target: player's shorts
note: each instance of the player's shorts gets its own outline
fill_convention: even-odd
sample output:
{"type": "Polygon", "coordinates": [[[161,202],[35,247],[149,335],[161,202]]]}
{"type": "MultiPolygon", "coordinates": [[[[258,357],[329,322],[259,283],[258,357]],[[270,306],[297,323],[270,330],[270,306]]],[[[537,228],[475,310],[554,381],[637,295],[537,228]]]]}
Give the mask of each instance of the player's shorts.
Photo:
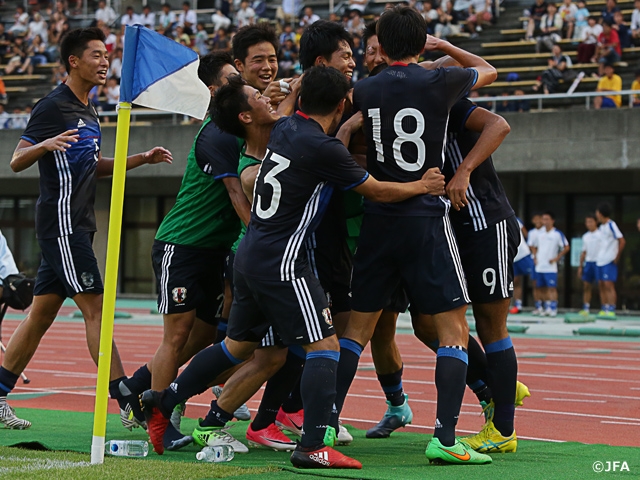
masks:
{"type": "Polygon", "coordinates": [[[311,272],[291,281],[269,280],[249,276],[240,272],[236,269],[234,273],[235,284],[234,297],[227,329],[227,337],[237,341],[262,342],[272,326],[274,333],[278,334],[284,345],[305,345],[314,343],[335,334],[331,314],[324,291],[318,280],[311,272]]]}
{"type": "Polygon", "coordinates": [[[473,303],[488,303],[498,300],[513,297],[513,281],[514,275],[513,260],[517,252],[520,239],[520,230],[515,215],[494,225],[479,231],[475,231],[471,228],[453,224],[460,253],[462,264],[467,281],[469,296],[473,303]]]}
{"type": "Polygon", "coordinates": [[[224,276],[224,280],[228,282],[231,286],[231,290],[233,291],[233,266],[235,258],[235,253],[230,250],[225,259],[225,264],[223,276],[224,276]]]}
{"type": "Polygon", "coordinates": [[[217,324],[217,314],[224,295],[223,278],[224,263],[229,250],[219,249],[208,249],[184,246],[155,240],[152,249],[152,261],[155,274],[158,293],[158,311],[163,314],[172,314],[183,313],[196,310],[196,317],[212,325],[217,324]]]}
{"type": "Polygon", "coordinates": [[[600,281],[608,281],[615,282],[617,281],[618,269],[617,265],[613,262],[603,266],[597,266],[597,279],[600,281]]]}
{"type": "Polygon", "coordinates": [[[397,289],[393,293],[391,297],[390,301],[388,305],[384,307],[385,311],[401,313],[406,312],[409,306],[409,300],[407,295],[404,289],[400,284],[397,289]]]}
{"type": "Polygon", "coordinates": [[[533,278],[535,267],[534,262],[531,255],[527,255],[513,264],[514,270],[514,277],[527,275],[531,278],[533,278]]]}
{"type": "Polygon", "coordinates": [[[591,283],[598,280],[598,274],[596,262],[585,262],[582,272],[582,276],[581,278],[583,282],[591,283]]]}
{"type": "Polygon", "coordinates": [[[77,294],[82,293],[103,294],[104,288],[100,273],[92,246],[94,232],[77,232],[70,235],[56,238],[38,239],[42,254],[42,260],[36,276],[36,280],[34,288],[34,295],[56,294],[62,298],[73,297],[77,294]]]}
{"type": "Polygon", "coordinates": [[[424,314],[434,314],[449,311],[470,302],[455,237],[448,216],[440,217],[391,216],[365,214],[358,249],[355,256],[352,284],[352,309],[361,312],[373,312],[384,309],[389,304],[395,290],[401,285],[406,292],[410,302],[417,312],[424,314]]]}
{"type": "Polygon", "coordinates": [[[556,288],[557,286],[557,282],[558,274],[555,272],[536,272],[536,279],[537,282],[536,287],[541,288],[549,287],[556,288]]]}

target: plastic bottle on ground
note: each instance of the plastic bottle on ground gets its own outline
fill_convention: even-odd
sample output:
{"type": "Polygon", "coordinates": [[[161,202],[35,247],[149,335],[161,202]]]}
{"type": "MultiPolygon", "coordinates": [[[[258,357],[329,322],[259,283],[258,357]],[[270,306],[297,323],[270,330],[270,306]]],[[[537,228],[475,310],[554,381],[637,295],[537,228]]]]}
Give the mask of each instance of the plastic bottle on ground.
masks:
{"type": "Polygon", "coordinates": [[[220,445],[218,446],[210,446],[204,447],[201,451],[196,454],[196,459],[200,461],[211,463],[218,462],[226,462],[231,461],[234,457],[234,451],[232,447],[227,445],[220,445]]]}
{"type": "Polygon", "coordinates": [[[105,453],[113,456],[136,457],[146,457],[148,454],[148,442],[140,440],[111,440],[105,444],[105,453]]]}

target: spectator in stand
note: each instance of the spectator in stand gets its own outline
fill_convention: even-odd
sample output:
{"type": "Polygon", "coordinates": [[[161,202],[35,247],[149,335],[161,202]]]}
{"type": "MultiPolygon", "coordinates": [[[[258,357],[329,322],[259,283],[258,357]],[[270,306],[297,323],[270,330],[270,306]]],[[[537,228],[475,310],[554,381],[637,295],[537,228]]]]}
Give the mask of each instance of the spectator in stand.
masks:
{"type": "Polygon", "coordinates": [[[297,42],[296,35],[293,31],[293,28],[291,24],[288,23],[284,25],[283,30],[279,37],[279,41],[280,45],[283,45],[287,39],[289,39],[293,41],[293,43],[297,44],[300,42],[297,42]]]}
{"type": "Polygon", "coordinates": [[[612,28],[612,24],[608,21],[603,23],[603,30],[598,39],[595,57],[592,62],[598,61],[599,65],[599,76],[602,76],[604,72],[604,65],[608,63],[612,65],[620,61],[622,52],[617,31],[612,28]]]}
{"type": "Polygon", "coordinates": [[[11,45],[10,35],[6,32],[4,24],[0,21],[0,58],[4,57],[5,54],[9,53],[11,45]]]}
{"type": "Polygon", "coordinates": [[[364,47],[362,44],[362,38],[358,35],[353,35],[353,59],[356,65],[355,66],[352,77],[352,82],[354,83],[364,78],[365,76],[365,71],[364,56],[365,54],[364,47]]]}
{"type": "Polygon", "coordinates": [[[155,28],[156,16],[151,10],[150,5],[145,5],[143,8],[143,13],[139,17],[139,23],[143,25],[148,28],[153,29],[155,28]]]}
{"type": "Polygon", "coordinates": [[[10,54],[12,55],[8,63],[5,68],[5,74],[8,75],[14,72],[14,71],[19,74],[24,73],[30,65],[30,60],[27,53],[27,48],[23,37],[17,36],[14,40],[10,54]]]}
{"type": "Polygon", "coordinates": [[[13,111],[13,116],[7,120],[5,127],[7,129],[25,129],[28,123],[29,115],[19,107],[15,107],[13,111]]]}
{"type": "Polygon", "coordinates": [[[206,31],[203,23],[198,23],[196,27],[197,31],[194,40],[194,46],[199,55],[202,56],[206,55],[209,51],[209,37],[206,31]]]}
{"type": "Polygon", "coordinates": [[[469,15],[467,21],[467,28],[473,38],[477,37],[477,33],[482,32],[482,24],[490,23],[492,18],[491,9],[491,0],[472,0],[469,9],[469,15]]]}
{"type": "Polygon", "coordinates": [[[114,50],[109,62],[108,78],[115,78],[119,82],[121,77],[123,49],[119,47],[114,50]]]}
{"type": "MultiPolygon", "coordinates": [[[[511,106],[509,101],[507,100],[504,100],[500,101],[496,101],[495,104],[495,112],[498,113],[502,113],[511,111],[511,106]]],[[[509,92],[502,92],[501,96],[506,97],[510,96],[509,92]]]]}
{"type": "Polygon", "coordinates": [[[616,0],[607,0],[605,8],[601,11],[601,23],[603,24],[607,22],[614,24],[614,14],[619,11],[620,11],[616,0]]]}
{"type": "Polygon", "coordinates": [[[254,24],[256,20],[256,16],[255,11],[251,7],[248,0],[243,0],[240,5],[240,8],[236,14],[237,27],[240,28],[250,25],[254,24]]]}
{"type": "Polygon", "coordinates": [[[68,75],[64,64],[62,62],[58,67],[53,73],[51,82],[54,86],[54,88],[58,86],[62,83],[66,82],[68,75]]]}
{"type": "Polygon", "coordinates": [[[41,40],[47,42],[48,38],[48,26],[47,22],[43,19],[39,12],[35,12],[33,15],[33,20],[29,23],[28,27],[27,40],[30,44],[36,36],[40,36],[41,40]]]}
{"type": "Polygon", "coordinates": [[[131,5],[126,7],[126,12],[121,18],[120,22],[122,27],[128,26],[132,26],[140,23],[138,15],[134,13],[134,9],[131,5]]]}
{"type": "MultiPolygon", "coordinates": [[[[519,112],[530,112],[530,104],[529,100],[524,99],[522,100],[516,100],[512,101],[513,107],[512,111],[519,112]]],[[[516,89],[514,92],[514,96],[524,96],[525,92],[521,89],[516,89]]]]}
{"type": "Polygon", "coordinates": [[[112,33],[109,27],[105,25],[102,25],[101,28],[105,36],[105,46],[108,53],[112,53],[116,47],[117,39],[116,35],[112,33]]]}
{"type": "Polygon", "coordinates": [[[276,19],[280,20],[281,23],[288,23],[293,24],[296,22],[299,9],[297,0],[282,0],[282,4],[277,8],[276,15],[276,19]]]}
{"type": "Polygon", "coordinates": [[[445,39],[449,36],[457,36],[460,32],[460,27],[457,23],[457,17],[451,1],[442,1],[438,9],[439,16],[438,21],[435,27],[435,37],[445,39]]]}
{"type": "MultiPolygon", "coordinates": [[[[599,79],[596,92],[618,92],[622,90],[622,80],[620,76],[616,74],[613,64],[608,63],[604,65],[604,75],[599,79]]],[[[620,95],[608,95],[601,97],[594,97],[594,109],[615,108],[620,108],[622,99],[620,95]]]]}
{"type": "Polygon", "coordinates": [[[171,36],[172,32],[175,27],[176,22],[176,18],[175,13],[171,11],[171,7],[169,3],[164,3],[161,8],[163,9],[159,15],[158,22],[159,27],[164,30],[164,34],[167,36],[171,36]]]}
{"type": "Polygon", "coordinates": [[[563,26],[562,16],[558,13],[556,5],[553,3],[548,3],[547,12],[541,19],[540,25],[541,35],[537,38],[536,53],[540,53],[541,45],[545,45],[550,52],[554,46],[561,38],[561,34],[563,26]]]}
{"type": "Polygon", "coordinates": [[[432,7],[432,0],[425,0],[422,4],[422,11],[421,13],[427,25],[427,33],[431,35],[435,35],[435,28],[437,24],[439,17],[438,11],[432,7]]]}
{"type": "Polygon", "coordinates": [[[267,6],[266,0],[253,0],[255,1],[251,5],[256,15],[257,20],[258,19],[263,18],[267,18],[267,12],[266,14],[267,6]]]}
{"type": "Polygon", "coordinates": [[[117,105],[119,101],[120,91],[120,87],[116,79],[112,77],[108,80],[103,92],[106,98],[106,102],[102,103],[102,111],[115,111],[117,105]]]}
{"type": "Polygon", "coordinates": [[[298,49],[291,38],[287,38],[281,46],[278,56],[279,74],[283,77],[291,77],[293,73],[294,67],[298,59],[298,49]]]}
{"type": "Polygon", "coordinates": [[[632,13],[631,22],[631,35],[634,40],[640,40],[640,0],[635,0],[634,6],[635,7],[632,13]]]}
{"type": "Polygon", "coordinates": [[[8,101],[8,97],[5,84],[1,76],[0,77],[0,105],[6,105],[8,101]]]}
{"type": "Polygon", "coordinates": [[[226,30],[231,26],[231,19],[226,16],[219,10],[215,10],[211,18],[213,25],[213,31],[216,32],[222,28],[226,30]]]}
{"type": "Polygon", "coordinates": [[[351,11],[356,11],[361,15],[363,15],[367,4],[369,0],[349,0],[349,4],[348,9],[351,11]]]}
{"type": "Polygon", "coordinates": [[[617,11],[614,15],[614,23],[612,27],[618,34],[621,49],[627,48],[631,46],[632,42],[630,27],[624,22],[622,13],[617,11]]]}
{"type": "Polygon", "coordinates": [[[185,32],[183,27],[179,25],[177,25],[175,29],[175,36],[174,38],[176,42],[189,46],[191,45],[191,39],[189,35],[185,32]]]}
{"type": "Polygon", "coordinates": [[[229,51],[231,48],[230,40],[227,34],[226,30],[222,28],[218,30],[216,35],[213,40],[212,45],[212,50],[217,51],[229,51]]]}
{"type": "MultiPolygon", "coordinates": [[[[635,74],[635,79],[632,83],[631,88],[633,90],[639,90],[640,92],[640,70],[636,70],[634,76],[635,74]]],[[[636,108],[640,107],[640,94],[637,94],[633,95],[633,107],[636,108]]]]}
{"type": "Polygon", "coordinates": [[[347,24],[347,31],[353,35],[361,35],[365,27],[365,23],[362,18],[361,13],[357,10],[352,10],[350,13],[350,18],[347,24]]]}
{"type": "Polygon", "coordinates": [[[16,6],[16,11],[13,17],[14,19],[14,24],[9,28],[8,33],[12,36],[18,36],[23,35],[27,32],[29,19],[29,16],[26,12],[24,7],[20,5],[16,6]]]}
{"type": "Polygon", "coordinates": [[[544,94],[557,93],[561,82],[566,82],[575,78],[575,73],[568,68],[572,66],[571,57],[564,55],[559,45],[553,45],[553,55],[548,61],[548,69],[543,72],[541,76],[541,83],[544,94]]]}
{"type": "Polygon", "coordinates": [[[575,25],[573,39],[580,41],[583,39],[582,34],[584,30],[588,25],[588,19],[590,15],[588,9],[586,8],[586,4],[584,0],[580,0],[578,3],[578,9],[575,16],[575,25]]]}
{"type": "Polygon", "coordinates": [[[28,66],[27,73],[32,74],[33,72],[33,68],[39,65],[44,64],[48,62],[47,51],[47,45],[45,41],[39,36],[41,35],[36,35],[31,44],[27,49],[27,53],[30,58],[30,65],[28,66]]]}
{"type": "Polygon", "coordinates": [[[300,26],[305,27],[306,27],[321,19],[318,15],[314,13],[312,8],[307,6],[304,10],[304,14],[300,21],[300,26]]]}
{"type": "Polygon", "coordinates": [[[197,16],[196,12],[190,9],[190,3],[186,0],[182,5],[182,11],[179,15],[177,21],[177,25],[182,27],[185,34],[189,35],[193,35],[193,30],[197,22],[197,16]]]}
{"type": "Polygon", "coordinates": [[[528,18],[525,40],[529,41],[533,41],[534,37],[540,30],[540,23],[543,15],[547,14],[547,4],[545,0],[535,0],[535,2],[529,10],[529,20],[528,18]]]}
{"type": "Polygon", "coordinates": [[[582,30],[581,42],[578,46],[577,53],[577,59],[578,63],[584,63],[595,62],[595,56],[598,39],[603,30],[601,25],[597,23],[596,18],[591,15],[588,19],[588,26],[582,30]]]}
{"type": "Polygon", "coordinates": [[[563,31],[565,39],[572,39],[573,37],[575,27],[578,8],[575,3],[570,0],[563,0],[563,2],[559,9],[559,12],[562,18],[563,22],[563,31]]]}
{"type": "Polygon", "coordinates": [[[5,129],[8,121],[9,120],[9,116],[7,112],[5,111],[4,104],[0,103],[0,130],[5,129]]]}
{"type": "Polygon", "coordinates": [[[105,0],[100,0],[98,3],[98,8],[95,13],[95,22],[103,22],[105,25],[110,26],[114,23],[117,18],[117,14],[116,13],[111,6],[107,6],[105,0]]]}

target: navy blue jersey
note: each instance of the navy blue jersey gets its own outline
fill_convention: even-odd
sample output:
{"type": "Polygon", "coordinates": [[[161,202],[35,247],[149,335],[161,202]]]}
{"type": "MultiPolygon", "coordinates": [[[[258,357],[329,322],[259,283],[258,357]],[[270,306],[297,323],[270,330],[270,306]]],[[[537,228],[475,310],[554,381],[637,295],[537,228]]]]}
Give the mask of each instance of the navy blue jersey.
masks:
{"type": "Polygon", "coordinates": [[[79,140],[64,152],[58,151],[48,152],[38,160],[40,178],[39,182],[40,194],[36,207],[36,233],[38,238],[53,238],[65,236],[78,232],[96,232],[94,206],[96,183],[96,166],[99,156],[101,141],[101,132],[98,116],[92,102],[85,106],[65,84],[61,84],[54,90],[35,105],[26,129],[21,138],[31,143],[36,144],[72,129],[78,129],[79,140]]]}
{"type": "Polygon", "coordinates": [[[335,187],[346,190],[362,184],[369,174],[355,163],[348,151],[340,141],[325,134],[319,124],[298,111],[293,117],[285,117],[276,122],[270,136],[267,153],[261,165],[255,185],[251,219],[245,236],[238,248],[234,268],[246,275],[284,281],[290,281],[310,272],[307,258],[301,246],[317,226],[335,187]]]}
{"type": "MultiPolygon", "coordinates": [[[[451,209],[449,213],[451,220],[459,226],[471,228],[475,231],[481,231],[502,221],[512,216],[514,212],[508,200],[494,167],[492,159],[490,156],[471,173],[469,186],[466,193],[468,206],[458,211],[451,209]]],[[[448,128],[448,141],[446,151],[446,161],[443,171],[446,181],[449,182],[464,159],[475,145],[481,134],[465,129],[466,121],[477,105],[465,98],[457,102],[451,110],[448,128]]]]}
{"type": "MultiPolygon", "coordinates": [[[[447,125],[450,108],[473,87],[478,76],[475,69],[445,68],[426,70],[418,65],[395,63],[377,75],[358,82],[354,90],[354,109],[362,111],[364,118],[364,128],[367,141],[367,171],[379,181],[409,182],[419,180],[428,169],[435,167],[443,168],[447,125]]],[[[419,216],[443,216],[449,200],[431,195],[420,195],[402,202],[386,204],[365,201],[365,212],[388,215],[419,216]]]]}

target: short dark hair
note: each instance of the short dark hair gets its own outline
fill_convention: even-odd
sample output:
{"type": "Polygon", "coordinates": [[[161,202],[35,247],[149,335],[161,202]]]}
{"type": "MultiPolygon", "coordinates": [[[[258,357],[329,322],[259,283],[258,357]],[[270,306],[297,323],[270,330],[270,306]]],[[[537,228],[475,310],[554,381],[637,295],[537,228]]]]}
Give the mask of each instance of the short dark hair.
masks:
{"type": "Polygon", "coordinates": [[[398,5],[384,12],[378,21],[377,30],[379,43],[383,48],[388,57],[393,60],[399,60],[418,55],[423,51],[427,36],[427,27],[426,22],[422,15],[414,9],[403,5],[398,5]]]}
{"type": "Polygon", "coordinates": [[[547,215],[551,217],[552,220],[555,220],[555,214],[551,211],[548,210],[544,212],[543,215],[547,215]]]}
{"type": "Polygon", "coordinates": [[[77,57],[81,57],[83,53],[87,48],[89,41],[98,40],[104,43],[106,38],[104,33],[100,28],[94,27],[85,28],[70,30],[64,35],[61,42],[60,51],[61,59],[68,74],[71,72],[71,67],[69,61],[69,56],[73,55],[77,57]]]}
{"type": "Polygon", "coordinates": [[[597,221],[595,214],[596,213],[588,213],[585,215],[585,219],[590,219],[588,218],[595,220],[593,221],[597,221]]]}
{"type": "Polygon", "coordinates": [[[605,202],[598,204],[596,210],[603,216],[607,218],[611,218],[612,209],[610,204],[605,202]]]}
{"type": "Polygon", "coordinates": [[[333,53],[339,50],[341,41],[347,42],[352,49],[353,47],[353,40],[351,34],[345,30],[341,24],[324,20],[319,20],[308,26],[302,35],[300,40],[299,59],[302,69],[306,70],[314,66],[316,58],[320,56],[328,60],[330,59],[333,53]]]}
{"type": "Polygon", "coordinates": [[[311,115],[327,115],[334,111],[346,96],[351,87],[349,82],[344,75],[336,69],[330,67],[316,66],[309,69],[302,78],[300,97],[300,109],[305,113],[311,115]]]}
{"type": "Polygon", "coordinates": [[[368,42],[371,37],[376,36],[377,36],[377,30],[376,32],[378,20],[374,20],[366,24],[362,37],[363,44],[366,48],[368,42]]]}
{"type": "Polygon", "coordinates": [[[246,129],[244,125],[238,117],[241,112],[253,110],[248,101],[248,97],[244,90],[244,86],[247,85],[240,75],[229,76],[229,82],[217,90],[216,94],[212,100],[211,105],[211,117],[214,123],[222,130],[235,136],[242,138],[246,137],[246,129]]]}
{"type": "Polygon", "coordinates": [[[243,64],[247,56],[249,48],[260,43],[267,42],[272,44],[277,55],[279,47],[277,36],[275,30],[269,25],[264,23],[254,25],[250,25],[240,28],[233,38],[233,58],[240,60],[243,64]]]}
{"type": "Polygon", "coordinates": [[[221,82],[221,72],[226,64],[233,65],[233,60],[228,52],[213,52],[201,57],[198,69],[198,76],[200,79],[207,87],[212,86],[220,86],[221,82]]]}

